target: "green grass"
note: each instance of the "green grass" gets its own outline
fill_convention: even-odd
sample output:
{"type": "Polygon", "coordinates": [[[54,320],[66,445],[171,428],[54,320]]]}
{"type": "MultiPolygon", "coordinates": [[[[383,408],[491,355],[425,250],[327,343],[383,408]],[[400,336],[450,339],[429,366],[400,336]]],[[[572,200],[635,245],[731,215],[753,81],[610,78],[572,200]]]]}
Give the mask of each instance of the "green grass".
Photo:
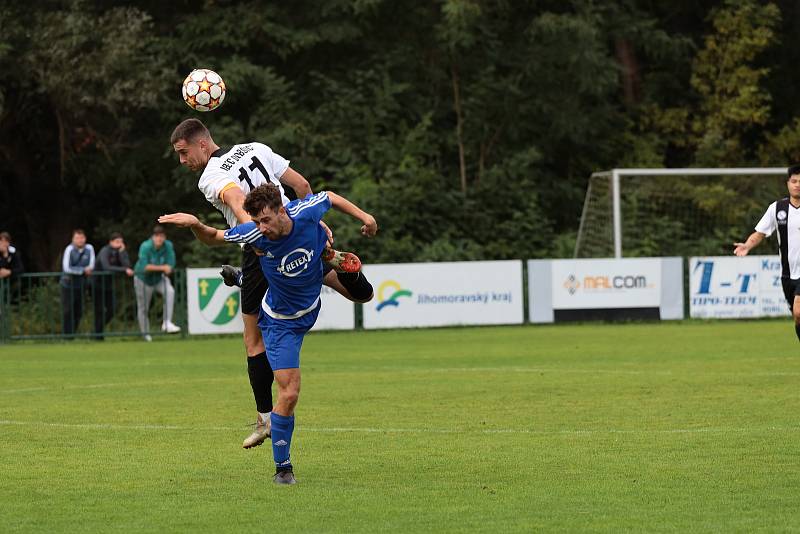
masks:
{"type": "Polygon", "coordinates": [[[797,531],[800,526],[800,358],[790,321],[489,328],[314,334],[307,338],[302,356],[303,382],[292,453],[299,485],[275,488],[270,447],[244,451],[240,446],[254,412],[239,338],[177,341],[0,346],[0,532],[21,531],[231,532],[530,531],[641,531],[706,532],[797,531]]]}

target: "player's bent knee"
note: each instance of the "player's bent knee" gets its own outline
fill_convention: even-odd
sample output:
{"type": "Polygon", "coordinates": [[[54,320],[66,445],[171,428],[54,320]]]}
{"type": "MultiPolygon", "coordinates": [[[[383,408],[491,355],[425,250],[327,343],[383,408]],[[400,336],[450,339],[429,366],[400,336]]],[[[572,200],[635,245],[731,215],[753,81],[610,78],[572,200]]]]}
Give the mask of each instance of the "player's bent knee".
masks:
{"type": "Polygon", "coordinates": [[[243,336],[246,345],[254,343],[259,344],[263,344],[263,340],[261,332],[258,326],[258,315],[244,314],[243,312],[242,317],[244,325],[243,336]]]}
{"type": "Polygon", "coordinates": [[[243,335],[243,340],[248,356],[255,356],[265,351],[262,337],[260,331],[253,332],[245,328],[243,335]]]}
{"type": "Polygon", "coordinates": [[[299,390],[291,389],[282,390],[279,395],[279,401],[285,405],[290,409],[293,410],[297,403],[299,398],[299,390]]]}
{"type": "Polygon", "coordinates": [[[257,341],[249,340],[245,338],[244,342],[248,357],[249,356],[256,356],[264,352],[265,352],[263,342],[257,341]]]}

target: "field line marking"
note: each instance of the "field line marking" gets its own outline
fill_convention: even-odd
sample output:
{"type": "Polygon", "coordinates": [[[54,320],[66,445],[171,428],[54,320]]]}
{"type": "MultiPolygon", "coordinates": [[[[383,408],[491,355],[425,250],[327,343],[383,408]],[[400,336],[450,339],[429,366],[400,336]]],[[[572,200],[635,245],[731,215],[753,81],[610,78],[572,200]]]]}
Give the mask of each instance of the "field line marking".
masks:
{"type": "MultiPolygon", "coordinates": [[[[548,369],[544,368],[504,367],[489,367],[473,368],[469,367],[437,368],[403,368],[381,367],[379,371],[396,373],[459,372],[506,372],[529,373],[553,373],[608,374],[638,375],[643,374],[657,374],[635,371],[613,370],[548,369]]],[[[0,390],[0,394],[10,394],[58,390],[81,390],[120,387],[143,387],[165,385],[183,385],[187,383],[208,382],[240,381],[240,377],[221,377],[219,378],[208,378],[173,380],[160,380],[141,382],[123,382],[94,384],[32,387],[0,390]]],[[[331,372],[321,371],[322,374],[336,374],[347,373],[355,371],[335,371],[331,372]]],[[[360,372],[377,370],[373,368],[358,370],[360,372]]],[[[659,374],[673,374],[668,371],[659,374]]]]}
{"type": "Polygon", "coordinates": [[[204,378],[173,380],[160,380],[141,382],[128,382],[106,383],[77,385],[49,386],[24,388],[4,390],[0,390],[0,394],[22,393],[27,392],[59,390],[74,390],[97,389],[117,387],[143,387],[165,385],[181,385],[189,383],[214,382],[221,382],[240,381],[240,377],[221,377],[219,378],[204,378]]]}
{"type": "MultiPolygon", "coordinates": [[[[671,429],[571,429],[549,430],[521,429],[451,429],[348,427],[313,427],[297,426],[298,431],[318,433],[388,433],[411,434],[508,434],[553,435],[644,434],[687,434],[773,432],[800,432],[800,426],[790,427],[769,426],[765,427],[710,427],[671,429]]],[[[65,428],[111,430],[166,430],[189,431],[228,431],[241,430],[248,425],[237,426],[210,426],[206,427],[151,424],[138,424],[124,425],[109,423],[52,423],[36,421],[0,420],[0,426],[39,426],[65,428]]]]}
{"type": "MultiPolygon", "coordinates": [[[[631,371],[619,369],[566,369],[544,368],[522,367],[453,367],[451,368],[431,368],[430,371],[435,372],[503,372],[526,373],[546,373],[569,374],[573,373],[580,374],[610,374],[633,375],[671,375],[673,371],[631,371]]],[[[426,369],[420,368],[420,372],[426,369]]]]}
{"type": "Polygon", "coordinates": [[[342,374],[360,372],[386,371],[396,373],[424,373],[433,372],[437,373],[456,372],[492,372],[525,373],[579,374],[600,374],[650,376],[671,376],[680,377],[684,375],[695,376],[699,375],[708,376],[729,376],[733,377],[774,376],[800,376],[800,371],[763,371],[747,372],[715,371],[703,370],[699,371],[682,369],[678,372],[670,370],[658,370],[638,371],[619,369],[590,369],[527,367],[517,367],[513,366],[505,367],[416,367],[412,368],[406,367],[387,367],[367,368],[352,370],[345,370],[321,371],[327,374],[342,374]]]}
{"type": "MultiPolygon", "coordinates": [[[[574,374],[599,374],[622,375],[651,376],[683,376],[672,371],[634,371],[611,369],[572,369],[513,367],[434,367],[404,368],[383,367],[354,370],[316,371],[322,374],[344,374],[356,372],[379,371],[410,374],[416,373],[479,372],[533,373],[574,374]]],[[[142,387],[166,385],[184,385],[188,383],[217,382],[241,382],[241,377],[232,377],[206,378],[171,380],[160,380],[141,382],[123,382],[79,385],[45,386],[0,390],[0,394],[29,393],[27,392],[97,389],[119,387],[142,387]]],[[[746,377],[762,376],[767,377],[771,376],[782,377],[800,376],[800,372],[786,371],[764,371],[748,373],[702,371],[690,373],[692,375],[746,377]]]]}

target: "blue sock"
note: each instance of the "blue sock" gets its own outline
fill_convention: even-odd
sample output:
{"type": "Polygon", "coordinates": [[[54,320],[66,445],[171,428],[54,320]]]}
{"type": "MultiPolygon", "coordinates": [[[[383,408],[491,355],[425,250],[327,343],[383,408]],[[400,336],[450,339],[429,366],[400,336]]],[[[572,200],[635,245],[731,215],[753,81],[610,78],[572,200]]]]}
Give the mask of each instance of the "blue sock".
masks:
{"type": "Polygon", "coordinates": [[[290,459],[290,448],[295,419],[294,415],[290,416],[284,416],[277,414],[273,411],[270,416],[271,422],[271,435],[274,459],[277,469],[291,469],[292,465],[290,459]]]}

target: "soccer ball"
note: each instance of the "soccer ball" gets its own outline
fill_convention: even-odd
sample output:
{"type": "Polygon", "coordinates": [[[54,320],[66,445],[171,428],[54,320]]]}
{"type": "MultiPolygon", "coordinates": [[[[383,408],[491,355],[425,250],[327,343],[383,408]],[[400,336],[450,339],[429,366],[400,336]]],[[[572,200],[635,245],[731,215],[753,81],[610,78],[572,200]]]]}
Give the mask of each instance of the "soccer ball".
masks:
{"type": "Polygon", "coordinates": [[[194,69],[186,78],[183,82],[182,89],[182,96],[187,105],[193,109],[203,112],[214,110],[222,104],[226,94],[226,87],[224,82],[220,76],[214,71],[206,69],[194,69]]]}

